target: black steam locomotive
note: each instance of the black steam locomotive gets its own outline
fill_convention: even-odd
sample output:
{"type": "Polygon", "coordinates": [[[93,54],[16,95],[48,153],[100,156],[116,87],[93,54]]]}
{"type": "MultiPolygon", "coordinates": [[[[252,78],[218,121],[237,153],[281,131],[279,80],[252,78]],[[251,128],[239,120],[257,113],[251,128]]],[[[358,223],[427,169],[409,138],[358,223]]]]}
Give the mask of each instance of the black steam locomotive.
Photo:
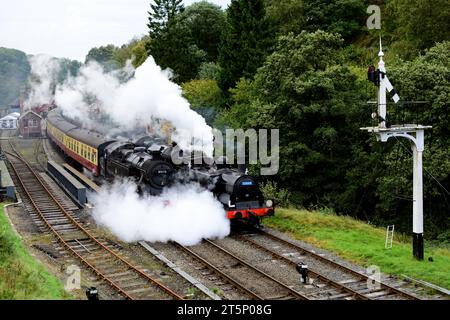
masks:
{"type": "Polygon", "coordinates": [[[102,134],[84,129],[78,124],[65,118],[57,108],[48,114],[47,123],[47,133],[50,139],[62,149],[66,156],[80,166],[90,170],[93,175],[111,179],[118,177],[130,177],[135,180],[140,192],[156,195],[160,194],[164,188],[176,183],[184,183],[197,182],[212,192],[223,205],[229,219],[246,220],[256,224],[261,217],[274,215],[273,200],[265,200],[257,182],[254,178],[246,174],[244,170],[233,168],[225,164],[225,160],[203,162],[200,166],[190,153],[187,157],[175,144],[167,145],[162,139],[151,137],[144,137],[135,142],[112,140],[106,140],[102,134]]]}

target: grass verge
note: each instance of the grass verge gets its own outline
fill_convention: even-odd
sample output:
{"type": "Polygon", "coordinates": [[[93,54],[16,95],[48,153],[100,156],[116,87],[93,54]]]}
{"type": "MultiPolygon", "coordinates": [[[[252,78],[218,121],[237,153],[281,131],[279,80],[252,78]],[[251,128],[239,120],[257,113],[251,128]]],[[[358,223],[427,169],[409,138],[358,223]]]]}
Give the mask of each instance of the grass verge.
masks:
{"type": "Polygon", "coordinates": [[[4,212],[3,204],[0,202],[0,299],[16,300],[47,299],[66,299],[71,298],[65,291],[60,281],[49,273],[43,265],[32,257],[26,249],[21,240],[13,230],[4,212]]]}
{"type": "Polygon", "coordinates": [[[410,237],[399,235],[395,237],[392,249],[385,249],[385,243],[386,229],[377,228],[347,216],[338,216],[334,214],[322,212],[310,212],[305,210],[289,209],[278,209],[275,217],[265,220],[265,225],[289,234],[295,238],[312,244],[318,247],[329,250],[350,261],[363,266],[375,265],[380,267],[383,273],[399,275],[404,274],[410,277],[427,281],[445,288],[450,289],[450,250],[443,248],[432,247],[425,244],[425,261],[417,261],[412,256],[412,245],[409,241],[410,237]],[[428,257],[432,257],[434,262],[428,261],[428,257]]]}

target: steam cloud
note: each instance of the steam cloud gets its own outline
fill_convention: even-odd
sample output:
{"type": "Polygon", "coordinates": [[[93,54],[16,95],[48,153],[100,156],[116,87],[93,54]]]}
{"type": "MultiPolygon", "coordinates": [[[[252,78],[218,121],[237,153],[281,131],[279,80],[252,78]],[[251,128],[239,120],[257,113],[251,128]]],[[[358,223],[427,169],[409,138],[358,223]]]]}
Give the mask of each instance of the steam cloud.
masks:
{"type": "Polygon", "coordinates": [[[56,84],[58,72],[60,71],[60,65],[57,59],[48,55],[42,54],[28,57],[31,68],[31,72],[29,82],[31,89],[27,99],[25,100],[24,105],[25,110],[29,110],[33,107],[38,105],[47,104],[53,101],[53,92],[56,84]]]}
{"type": "Polygon", "coordinates": [[[210,192],[193,185],[182,185],[171,188],[158,197],[148,195],[140,198],[136,191],[136,185],[129,181],[117,181],[112,185],[104,188],[97,194],[93,195],[92,201],[94,205],[93,216],[98,223],[108,228],[123,241],[130,242],[142,240],[153,242],[159,242],[176,241],[184,245],[194,245],[198,243],[204,238],[224,238],[230,233],[230,224],[221,205],[210,192]]]}
{"type": "Polygon", "coordinates": [[[68,80],[65,84],[57,87],[55,98],[56,103],[63,111],[65,115],[83,122],[86,127],[95,129],[98,125],[91,114],[94,110],[108,118],[116,128],[130,131],[148,126],[155,128],[159,126],[161,120],[169,121],[175,129],[172,135],[172,140],[178,143],[183,150],[201,150],[211,157],[213,150],[213,137],[212,128],[207,125],[205,119],[190,108],[189,103],[182,96],[182,89],[170,80],[170,71],[162,70],[155,62],[153,57],[149,57],[144,64],[135,70],[129,64],[122,70],[107,73],[98,63],[91,62],[81,68],[79,76],[68,80]]]}
{"type": "MultiPolygon", "coordinates": [[[[107,72],[97,63],[91,62],[81,68],[77,77],[70,77],[62,84],[55,86],[58,73],[60,69],[57,60],[48,56],[40,55],[31,58],[33,76],[30,82],[32,89],[26,105],[29,107],[54,101],[66,116],[76,120],[89,129],[102,129],[102,133],[112,136],[124,135],[124,131],[136,132],[138,127],[144,132],[146,127],[150,127],[158,133],[163,133],[161,129],[161,120],[170,122],[175,130],[170,138],[186,150],[201,150],[209,156],[213,153],[213,133],[204,118],[191,109],[189,104],[182,96],[182,89],[171,81],[171,71],[162,70],[150,56],[140,68],[135,69],[129,64],[122,70],[107,72]]],[[[222,206],[214,197],[212,193],[195,185],[174,186],[159,196],[139,196],[136,192],[136,184],[128,180],[116,182],[109,186],[105,185],[98,194],[91,195],[90,200],[94,204],[93,217],[98,224],[108,228],[123,241],[131,242],[139,240],[166,242],[172,240],[187,245],[193,245],[200,242],[202,238],[222,238],[230,233],[230,225],[222,206]]]]}

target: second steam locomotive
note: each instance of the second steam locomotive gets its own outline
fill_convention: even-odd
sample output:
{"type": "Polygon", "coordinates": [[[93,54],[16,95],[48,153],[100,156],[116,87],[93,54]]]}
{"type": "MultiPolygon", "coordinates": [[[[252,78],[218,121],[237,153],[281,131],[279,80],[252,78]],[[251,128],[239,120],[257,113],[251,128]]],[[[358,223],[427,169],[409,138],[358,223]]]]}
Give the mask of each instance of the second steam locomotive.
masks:
{"type": "Polygon", "coordinates": [[[118,176],[132,178],[136,181],[139,191],[156,195],[161,193],[164,188],[176,182],[186,182],[195,181],[212,191],[227,213],[227,217],[232,220],[246,220],[257,224],[262,217],[274,215],[273,200],[265,200],[257,182],[254,178],[239,170],[226,165],[212,164],[195,165],[192,158],[187,166],[185,161],[176,161],[185,164],[177,165],[173,162],[174,157],[183,157],[183,152],[173,145],[168,145],[161,139],[147,136],[135,142],[107,139],[101,134],[95,131],[85,129],[79,124],[64,117],[58,108],[49,112],[47,119],[47,135],[68,157],[80,167],[86,168],[95,176],[111,179],[118,176]]]}

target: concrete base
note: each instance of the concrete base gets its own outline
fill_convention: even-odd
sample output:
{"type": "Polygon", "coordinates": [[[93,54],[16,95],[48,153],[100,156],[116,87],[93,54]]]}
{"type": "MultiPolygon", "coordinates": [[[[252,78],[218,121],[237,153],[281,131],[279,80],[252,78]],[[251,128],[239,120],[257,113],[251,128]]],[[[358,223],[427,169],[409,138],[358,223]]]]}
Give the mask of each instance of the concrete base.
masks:
{"type": "Polygon", "coordinates": [[[413,233],[413,253],[414,257],[418,260],[423,260],[424,258],[424,245],[423,234],[421,234],[413,233]]]}

